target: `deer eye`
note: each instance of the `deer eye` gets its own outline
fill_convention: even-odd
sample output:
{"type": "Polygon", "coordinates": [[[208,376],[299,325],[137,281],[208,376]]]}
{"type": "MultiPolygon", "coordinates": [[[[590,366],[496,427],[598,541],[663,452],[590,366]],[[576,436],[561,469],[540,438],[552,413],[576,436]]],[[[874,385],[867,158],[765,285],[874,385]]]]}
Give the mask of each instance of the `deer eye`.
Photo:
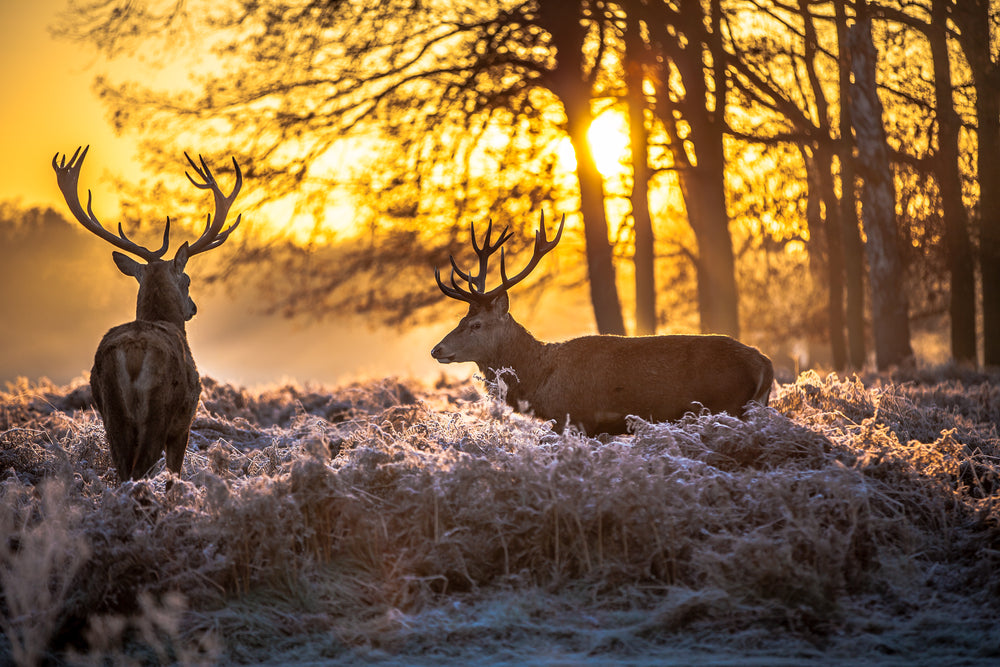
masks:
{"type": "Polygon", "coordinates": [[[480,329],[482,325],[482,323],[478,321],[477,321],[470,323],[470,329],[474,331],[480,329]]]}

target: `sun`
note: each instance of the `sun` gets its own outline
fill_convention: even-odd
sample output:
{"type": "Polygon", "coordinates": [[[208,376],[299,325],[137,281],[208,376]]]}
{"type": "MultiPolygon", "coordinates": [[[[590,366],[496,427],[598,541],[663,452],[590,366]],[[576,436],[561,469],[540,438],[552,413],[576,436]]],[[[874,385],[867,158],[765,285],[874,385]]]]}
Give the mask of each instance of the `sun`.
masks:
{"type": "Polygon", "coordinates": [[[587,134],[589,144],[593,154],[598,171],[606,178],[620,173],[626,170],[624,161],[628,154],[629,136],[628,126],[626,117],[617,110],[609,109],[596,116],[592,122],[587,134]]]}

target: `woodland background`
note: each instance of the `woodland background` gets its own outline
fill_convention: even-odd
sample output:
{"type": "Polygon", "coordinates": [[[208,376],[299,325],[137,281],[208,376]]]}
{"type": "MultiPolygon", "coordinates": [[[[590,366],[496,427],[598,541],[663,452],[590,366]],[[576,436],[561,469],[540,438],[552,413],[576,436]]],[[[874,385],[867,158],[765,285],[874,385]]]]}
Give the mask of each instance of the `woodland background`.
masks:
{"type": "MultiPolygon", "coordinates": [[[[0,660],[20,664],[665,664],[996,664],[1000,618],[1000,387],[998,359],[1000,142],[998,2],[614,1],[608,2],[78,0],[67,4],[52,29],[93,50],[87,69],[116,129],[141,145],[142,172],[115,175],[119,208],[128,232],[155,241],[165,216],[196,235],[205,209],[181,173],[181,151],[204,154],[226,187],[228,155],[237,157],[248,179],[236,208],[247,220],[213,260],[192,268],[200,312],[191,334],[204,385],[181,478],[166,489],[167,474],[119,485],[87,382],[9,381],[0,396],[0,660]],[[404,341],[396,365],[430,350],[406,337],[440,322],[454,307],[436,290],[431,269],[469,260],[468,223],[491,217],[516,229],[512,244],[526,246],[542,210],[548,223],[566,213],[567,234],[513,299],[536,333],[723,331],[760,346],[781,368],[770,404],[745,416],[691,414],[674,423],[632,422],[629,435],[593,440],[509,410],[494,387],[471,381],[380,378],[334,387],[288,382],[250,390],[203,372],[227,354],[244,366],[299,344],[246,313],[386,327],[404,341]]],[[[105,246],[52,209],[0,206],[0,342],[7,356],[65,357],[85,369],[100,334],[83,335],[95,317],[129,319],[135,287],[114,273],[105,246]]],[[[357,359],[388,351],[360,325],[356,340],[330,339],[357,359]]],[[[88,184],[102,168],[94,145],[82,180],[88,184]]],[[[303,368],[317,371],[327,355],[304,350],[303,368]]]]}
{"type": "MultiPolygon", "coordinates": [[[[440,318],[443,300],[430,277],[431,266],[446,267],[449,254],[468,259],[467,223],[492,218],[515,227],[523,249],[542,211],[550,221],[567,214],[567,237],[533,284],[514,299],[568,303],[577,329],[613,333],[698,331],[737,334],[780,359],[792,345],[822,348],[809,359],[835,369],[906,364],[918,333],[931,330],[945,343],[932,357],[992,365],[1000,359],[999,207],[990,199],[1000,194],[1000,59],[996,43],[998,6],[987,1],[857,2],[710,0],[607,2],[232,1],[71,2],[53,26],[55,35],[93,48],[95,83],[117,131],[136,138],[149,176],[119,182],[125,225],[156,235],[167,211],[194,229],[200,210],[177,164],[182,150],[201,152],[221,166],[233,154],[249,179],[237,206],[251,222],[227,246],[229,260],[204,271],[204,279],[259,292],[263,310],[308,317],[361,315],[368,322],[404,328],[440,318]],[[597,165],[591,130],[595,118],[615,128],[625,145],[615,165],[597,165]]],[[[41,215],[7,207],[7,220],[41,215]]]]}

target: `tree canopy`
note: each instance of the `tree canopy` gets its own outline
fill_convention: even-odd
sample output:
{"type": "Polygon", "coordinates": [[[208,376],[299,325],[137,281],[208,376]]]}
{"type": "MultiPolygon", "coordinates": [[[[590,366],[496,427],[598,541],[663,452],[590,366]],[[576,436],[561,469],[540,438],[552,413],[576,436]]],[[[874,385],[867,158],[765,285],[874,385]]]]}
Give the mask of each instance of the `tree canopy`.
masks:
{"type": "MultiPolygon", "coordinates": [[[[815,337],[817,325],[833,348],[832,365],[865,364],[866,312],[901,308],[903,318],[944,316],[950,319],[954,358],[975,360],[974,250],[982,268],[992,261],[997,224],[984,206],[998,179],[983,159],[983,147],[1000,141],[1000,113],[989,106],[997,88],[996,20],[994,3],[784,0],[473,1],[360,0],[150,1],[101,0],[71,4],[55,31],[91,44],[112,63],[139,58],[188,75],[180,87],[141,82],[119,73],[97,79],[117,128],[139,134],[150,165],[163,171],[181,146],[235,155],[246,170],[256,214],[287,234],[286,241],[249,240],[240,250],[242,267],[264,267],[273,305],[289,312],[361,311],[391,322],[406,322],[440,301],[429,270],[467,252],[467,222],[492,217],[512,224],[523,249],[542,209],[549,219],[568,212],[566,250],[583,260],[559,264],[564,284],[588,284],[597,331],[623,334],[629,321],[642,333],[679,327],[685,313],[696,313],[701,331],[815,337]],[[595,117],[605,110],[622,115],[631,128],[628,153],[616,173],[600,174],[587,134],[595,117]],[[859,53],[847,35],[870,24],[876,106],[851,93],[859,53]],[[882,235],[859,215],[874,206],[859,199],[881,175],[892,186],[882,235]],[[891,279],[873,272],[865,293],[866,264],[890,250],[901,253],[891,279]],[[859,133],[870,126],[887,159],[874,172],[859,133]],[[791,298],[787,284],[810,296],[791,298]]],[[[873,331],[880,367],[905,361],[910,339],[905,327],[878,324],[873,331]]],[[[982,305],[989,339],[997,299],[984,284],[982,305]]],[[[989,344],[986,363],[1000,363],[989,344]]]]}

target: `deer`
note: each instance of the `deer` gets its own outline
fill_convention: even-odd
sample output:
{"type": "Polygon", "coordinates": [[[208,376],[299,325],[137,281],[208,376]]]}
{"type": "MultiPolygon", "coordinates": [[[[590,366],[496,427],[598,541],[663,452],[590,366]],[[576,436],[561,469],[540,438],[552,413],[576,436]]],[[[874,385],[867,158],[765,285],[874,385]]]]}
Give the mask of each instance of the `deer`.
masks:
{"type": "Polygon", "coordinates": [[[89,189],[86,211],[81,205],[78,192],[80,172],[90,146],[68,157],[57,152],[52,161],[59,187],[73,216],[84,228],[123,252],[112,251],[112,259],[121,273],[136,279],[139,284],[135,320],[113,327],[104,335],[96,351],[90,377],[94,402],[104,424],[107,441],[119,481],[138,480],[148,475],[164,452],[167,469],[179,478],[201,390],[200,378],[187,339],[185,324],[198,310],[189,294],[190,278],[184,271],[189,258],[221,246],[238,226],[243,216],[223,230],[230,208],[243,185],[243,175],[234,157],[233,164],[236,180],[230,195],[224,194],[205,160],[199,155],[200,166],[185,152],[185,156],[200,181],[185,170],[185,174],[195,187],[213,192],[216,213],[208,215],[203,233],[191,244],[185,241],[170,260],[162,259],[169,247],[170,217],[165,223],[161,247],[153,251],[130,240],[119,223],[117,236],[103,226],[92,211],[92,195],[89,189]]]}
{"type": "Polygon", "coordinates": [[[478,243],[474,223],[470,223],[471,244],[478,259],[478,272],[462,271],[452,254],[450,285],[442,281],[440,269],[435,268],[435,278],[441,291],[448,297],[468,304],[468,313],[431,351],[432,357],[442,364],[474,362],[487,381],[507,385],[501,396],[514,410],[554,422],[558,433],[570,425],[590,436],[627,434],[629,415],[653,422],[676,421],[688,413],[706,409],[714,413],[724,412],[742,418],[750,402],[767,405],[774,376],[771,360],[756,349],[725,335],[653,335],[645,336],[589,335],[554,343],[540,342],[510,315],[508,290],[524,280],[559,242],[565,225],[564,216],[553,239],[547,239],[543,212],[534,240],[531,257],[522,271],[508,278],[503,246],[513,235],[506,226],[495,241],[491,219],[481,247],[478,243]],[[489,260],[500,249],[500,285],[486,290],[489,260]]]}

